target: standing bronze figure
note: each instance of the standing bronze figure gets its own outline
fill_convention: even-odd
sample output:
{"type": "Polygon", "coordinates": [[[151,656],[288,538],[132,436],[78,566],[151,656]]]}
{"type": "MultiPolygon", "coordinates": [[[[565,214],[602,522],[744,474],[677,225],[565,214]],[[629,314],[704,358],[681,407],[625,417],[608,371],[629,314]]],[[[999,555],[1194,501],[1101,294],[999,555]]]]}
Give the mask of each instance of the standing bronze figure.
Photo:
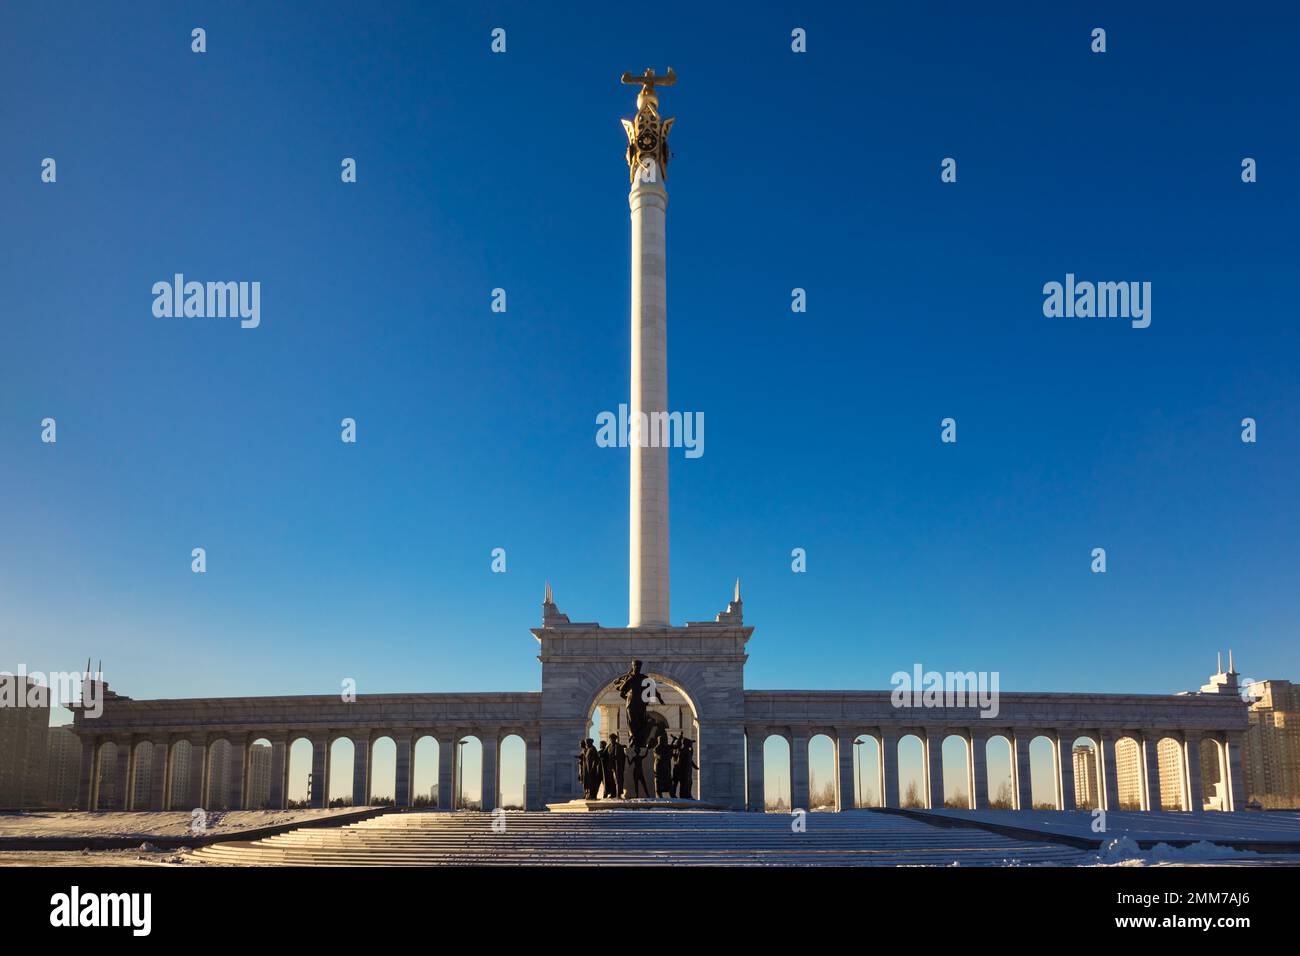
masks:
{"type": "Polygon", "coordinates": [[[601,739],[598,750],[598,757],[601,773],[601,783],[603,787],[603,797],[607,799],[619,796],[615,788],[613,760],[613,754],[607,745],[607,741],[601,739]]]}
{"type": "Polygon", "coordinates": [[[591,738],[586,738],[585,743],[584,780],[584,792],[587,799],[596,799],[602,778],[602,773],[599,756],[591,738]]]}
{"type": "Polygon", "coordinates": [[[677,796],[682,799],[693,799],[693,771],[699,769],[693,760],[693,741],[688,738],[680,738],[680,745],[675,764],[675,780],[677,787],[677,796]]]}
{"type": "Polygon", "coordinates": [[[621,798],[625,795],[624,784],[627,748],[621,744],[617,733],[610,733],[609,738],[609,745],[608,749],[612,766],[614,781],[614,796],[621,798]]]}
{"type": "Polygon", "coordinates": [[[660,735],[653,751],[654,755],[654,761],[655,789],[657,797],[673,797],[673,771],[672,762],[674,749],[666,735],[660,735]]]}
{"type": "Polygon", "coordinates": [[[643,761],[647,754],[646,749],[633,746],[628,750],[632,769],[632,781],[629,790],[629,795],[634,798],[639,798],[643,796],[649,797],[649,790],[644,775],[643,761]]]}
{"type": "Polygon", "coordinates": [[[633,659],[631,666],[627,672],[615,680],[614,687],[624,701],[624,705],[633,746],[640,748],[645,746],[648,728],[647,716],[648,702],[645,684],[650,679],[641,672],[642,661],[633,659]]]}

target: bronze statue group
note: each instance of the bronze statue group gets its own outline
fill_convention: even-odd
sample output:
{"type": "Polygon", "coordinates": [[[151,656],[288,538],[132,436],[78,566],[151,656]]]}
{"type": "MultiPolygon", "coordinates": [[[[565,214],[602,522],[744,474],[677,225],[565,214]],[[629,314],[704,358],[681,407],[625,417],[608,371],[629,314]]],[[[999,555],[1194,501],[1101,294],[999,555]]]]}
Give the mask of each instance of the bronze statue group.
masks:
{"type": "Polygon", "coordinates": [[[652,747],[624,746],[616,733],[610,733],[608,740],[601,740],[597,747],[590,737],[582,741],[578,756],[578,775],[586,799],[609,798],[637,798],[649,795],[643,771],[643,758],[648,754],[653,756],[654,796],[687,799],[692,799],[694,771],[699,769],[693,759],[693,741],[680,735],[670,738],[662,732],[652,747]],[[627,767],[631,765],[631,779],[627,780],[627,767]]]}
{"type": "Polygon", "coordinates": [[[677,734],[671,740],[662,726],[654,742],[649,742],[650,722],[648,718],[648,704],[662,702],[657,693],[655,681],[641,671],[642,661],[634,660],[627,672],[615,680],[613,686],[625,702],[625,712],[630,733],[628,746],[621,744],[618,733],[612,733],[596,747],[590,737],[582,741],[577,759],[579,781],[587,799],[597,799],[599,794],[607,798],[636,798],[649,795],[643,771],[643,758],[652,755],[656,797],[692,799],[694,771],[699,769],[694,760],[692,739],[677,734]],[[625,780],[629,762],[632,773],[630,782],[625,780]]]}

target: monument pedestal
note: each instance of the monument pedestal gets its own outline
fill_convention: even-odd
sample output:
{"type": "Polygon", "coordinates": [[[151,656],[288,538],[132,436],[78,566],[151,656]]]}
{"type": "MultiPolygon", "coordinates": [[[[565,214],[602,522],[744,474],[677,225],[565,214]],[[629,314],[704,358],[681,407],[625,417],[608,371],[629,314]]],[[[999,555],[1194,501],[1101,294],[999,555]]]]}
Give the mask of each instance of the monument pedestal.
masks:
{"type": "Polygon", "coordinates": [[[672,798],[594,799],[580,798],[561,803],[547,803],[547,809],[552,812],[581,813],[608,811],[690,811],[694,810],[707,811],[721,811],[729,808],[721,804],[705,803],[695,800],[672,798]]]}

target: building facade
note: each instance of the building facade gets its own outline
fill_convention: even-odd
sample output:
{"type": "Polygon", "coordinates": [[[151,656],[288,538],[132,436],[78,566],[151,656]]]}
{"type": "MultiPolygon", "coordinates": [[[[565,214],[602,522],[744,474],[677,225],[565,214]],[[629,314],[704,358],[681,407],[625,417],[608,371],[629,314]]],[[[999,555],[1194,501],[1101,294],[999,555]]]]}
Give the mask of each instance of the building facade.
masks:
{"type": "Polygon", "coordinates": [[[0,711],[0,808],[37,808],[45,806],[50,708],[44,688],[27,676],[5,675],[2,679],[5,684],[0,711]]]}
{"type": "Polygon", "coordinates": [[[1245,736],[1244,779],[1249,798],[1267,809],[1300,809],[1300,687],[1286,680],[1257,681],[1249,685],[1253,698],[1249,711],[1249,726],[1245,736]]]}
{"type": "Polygon", "coordinates": [[[597,713],[602,727],[620,725],[613,683],[635,660],[664,693],[663,721],[693,735],[699,768],[694,793],[705,805],[762,810],[765,790],[764,743],[774,735],[787,741],[788,762],[774,773],[789,784],[793,806],[810,805],[809,746],[821,736],[833,746],[835,808],[853,808],[857,777],[889,807],[900,806],[899,747],[915,738],[922,746],[923,779],[915,799],[927,806],[944,806],[943,742],[954,735],[964,743],[960,791],[975,808],[988,806],[988,741],[1002,737],[1012,751],[1012,803],[1031,807],[1032,741],[1047,740],[1052,788],[1038,803],[1073,810],[1077,794],[1075,743],[1085,736],[1095,747],[1096,800],[1111,810],[1125,801],[1152,810],[1163,805],[1157,750],[1164,740],[1178,756],[1175,785],[1195,810],[1203,807],[1201,763],[1211,753],[1227,809],[1243,801],[1239,751],[1248,720],[1232,674],[1217,674],[1209,691],[1188,695],[1001,694],[996,720],[972,705],[896,706],[890,691],[753,690],[746,687],[744,674],[753,627],[745,625],[739,583],[728,606],[711,620],[672,625],[669,600],[667,444],[648,440],[672,422],[667,402],[666,309],[667,137],[674,120],[660,117],[657,88],[677,81],[671,70],[665,76],[624,74],[624,81],[641,87],[627,131],[631,241],[631,349],[628,627],[575,623],[559,610],[548,584],[543,598],[541,626],[531,629],[538,645],[540,692],[429,694],[158,700],[130,700],[103,687],[104,714],[94,721],[78,710],[74,727],[84,742],[78,805],[141,808],[143,792],[150,808],[190,808],[214,797],[233,809],[250,805],[253,742],[269,742],[269,806],[284,807],[288,788],[288,749],[298,739],[310,741],[314,805],[322,805],[340,775],[350,780],[353,804],[369,803],[373,746],[382,737],[396,743],[396,804],[411,806],[415,743],[427,735],[437,741],[437,806],[448,809],[461,789],[456,745],[471,736],[482,742],[481,787],[484,810],[500,805],[500,742],[511,735],[524,741],[525,806],[535,810],[580,796],[574,758],[597,713]],[[354,742],[351,766],[331,766],[331,744],[344,736],[354,742]],[[876,766],[855,766],[854,741],[875,740],[876,766]],[[147,768],[134,755],[147,743],[152,753],[147,768]],[[126,784],[148,774],[142,788],[126,784]]]}

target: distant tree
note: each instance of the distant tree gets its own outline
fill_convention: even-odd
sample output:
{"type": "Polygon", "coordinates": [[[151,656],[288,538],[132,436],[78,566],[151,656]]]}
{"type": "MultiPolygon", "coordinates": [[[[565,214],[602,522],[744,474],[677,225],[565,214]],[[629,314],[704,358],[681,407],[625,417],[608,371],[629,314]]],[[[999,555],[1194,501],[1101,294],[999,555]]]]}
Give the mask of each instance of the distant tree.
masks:
{"type": "Polygon", "coordinates": [[[990,808],[997,809],[1013,809],[1013,798],[1011,785],[1009,781],[1004,780],[1000,786],[998,791],[996,797],[989,802],[990,808]]]}
{"type": "Polygon", "coordinates": [[[833,782],[829,782],[818,788],[814,782],[810,796],[812,810],[827,809],[833,809],[835,804],[835,790],[833,782]]]}
{"type": "Polygon", "coordinates": [[[910,781],[902,805],[905,808],[924,808],[925,804],[920,794],[917,782],[914,780],[910,781]]]}

